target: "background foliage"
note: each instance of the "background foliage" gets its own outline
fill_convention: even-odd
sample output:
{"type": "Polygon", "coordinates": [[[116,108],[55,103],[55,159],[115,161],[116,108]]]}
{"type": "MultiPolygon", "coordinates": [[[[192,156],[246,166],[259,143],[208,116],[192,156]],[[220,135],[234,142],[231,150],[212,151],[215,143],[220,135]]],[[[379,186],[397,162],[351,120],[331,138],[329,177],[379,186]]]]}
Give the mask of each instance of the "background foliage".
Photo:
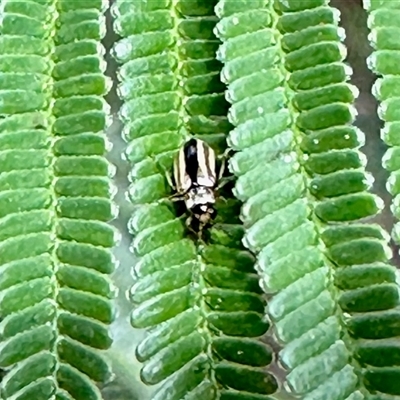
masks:
{"type": "MultiPolygon", "coordinates": [[[[374,101],[370,93],[370,89],[373,77],[368,71],[365,64],[365,59],[371,51],[366,40],[367,31],[365,14],[359,4],[350,2],[337,2],[332,5],[338,6],[344,13],[342,17],[341,25],[345,25],[347,32],[346,43],[349,47],[349,60],[352,66],[355,70],[352,80],[361,90],[361,94],[356,102],[359,113],[356,123],[363,131],[367,136],[367,145],[362,149],[369,156],[368,161],[367,169],[372,170],[374,175],[377,179],[374,185],[373,191],[378,190],[379,194],[386,200],[389,199],[385,190],[385,174],[380,165],[379,159],[383,153],[382,148],[382,143],[376,133],[379,128],[379,123],[374,110],[374,101]]],[[[390,229],[392,216],[388,212],[387,208],[383,213],[379,215],[378,221],[383,224],[386,228],[390,229]]]]}
{"type": "MultiPolygon", "coordinates": [[[[1,368],[12,370],[2,382],[3,399],[97,398],[100,392],[93,382],[107,382],[111,378],[108,364],[97,351],[111,345],[105,326],[115,318],[109,300],[115,293],[108,277],[114,262],[109,251],[118,238],[106,222],[117,216],[109,198],[115,193],[109,178],[120,188],[114,201],[120,206],[120,214],[112,223],[123,235],[114,255],[123,262],[112,277],[119,290],[117,320],[112,326],[114,344],[109,353],[115,364],[116,379],[101,389],[105,399],[151,398],[138,379],[156,386],[153,398],[214,399],[217,392],[223,400],[283,398],[284,392],[268,398],[277,388],[274,376],[261,373],[272,362],[272,348],[279,350],[285,369],[273,362],[268,370],[282,378],[285,373],[292,392],[306,399],[394,399],[399,395],[397,334],[398,330],[398,290],[394,270],[388,264],[388,235],[375,224],[350,226],[336,222],[376,213],[376,198],[366,193],[372,180],[364,171],[365,161],[358,149],[364,144],[362,134],[351,126],[354,89],[348,86],[335,15],[320,1],[280,1],[263,12],[264,2],[176,2],[173,14],[161,10],[172,5],[166,0],[146,4],[117,2],[105,22],[102,17],[106,4],[95,0],[75,2],[2,2],[1,75],[2,116],[19,114],[1,122],[1,136],[3,217],[1,298],[2,326],[1,368]],[[200,135],[222,153],[225,135],[231,131],[230,143],[238,152],[230,166],[239,179],[234,193],[247,204],[245,243],[259,256],[258,268],[264,278],[260,286],[269,293],[269,312],[274,322],[274,343],[264,344],[257,339],[270,325],[262,318],[264,303],[250,254],[243,247],[238,205],[229,186],[223,193],[217,225],[210,231],[209,244],[198,252],[184,234],[174,208],[166,202],[150,205],[170,192],[162,172],[171,166],[171,156],[190,132],[200,135]],[[106,46],[122,67],[107,53],[107,71],[115,86],[106,97],[114,114],[121,108],[124,137],[128,142],[126,164],[120,158],[126,146],[120,139],[121,125],[116,121],[109,129],[112,151],[102,132],[109,124],[104,97],[111,85],[104,77],[103,50],[99,42],[105,37],[106,46]],[[256,131],[260,108],[277,116],[264,132],[256,131]],[[265,164],[253,170],[245,160],[257,153],[248,146],[256,142],[265,164]],[[282,183],[266,189],[248,186],[262,177],[271,184],[279,172],[282,183]],[[242,32],[232,12],[241,10],[248,32],[242,32]],[[132,265],[135,284],[128,303],[124,294],[133,282],[128,279],[132,265]],[[267,70],[268,58],[277,48],[280,61],[267,70]],[[306,197],[314,195],[313,208],[323,223],[311,216],[306,197]],[[150,334],[130,328],[131,301],[135,305],[131,321],[135,328],[152,328],[150,334]],[[300,176],[296,157],[308,156],[300,176]],[[156,114],[177,110],[160,124],[156,114]],[[134,232],[133,249],[140,261],[126,252],[134,232]],[[278,119],[287,109],[298,121],[278,119]],[[251,53],[264,48],[266,58],[253,58],[251,53]],[[313,79],[313,68],[319,64],[318,74],[326,79],[313,79]],[[34,205],[24,202],[25,193],[37,200],[34,205]],[[281,84],[288,71],[293,74],[288,84],[281,84]],[[247,145],[237,132],[249,132],[247,145]],[[216,33],[223,43],[221,48],[212,30],[218,21],[216,33]],[[285,36],[270,36],[271,26],[285,36]],[[300,10],[319,5],[315,13],[300,10]],[[105,154],[117,168],[117,172],[105,161],[105,154]],[[167,47],[172,51],[153,61],[167,47]],[[293,248],[288,259],[286,249],[289,242],[293,248]],[[228,103],[222,93],[228,84],[228,103]],[[217,48],[220,64],[213,59],[217,48]],[[129,202],[123,198],[128,188],[129,202]]],[[[377,136],[379,124],[370,92],[372,78],[364,64],[369,53],[366,16],[358,2],[331,2],[344,12],[341,24],[346,27],[349,62],[355,70],[353,81],[361,90],[356,123],[367,136],[368,167],[377,179],[372,190],[391,203],[384,186],[387,176],[381,165],[384,146],[377,136]]],[[[397,10],[378,12],[368,24],[383,58],[396,57],[397,10]]],[[[389,75],[374,92],[383,105],[378,114],[388,123],[396,122],[397,70],[386,60],[378,71],[389,75]]],[[[385,142],[393,148],[385,155],[385,167],[392,173],[390,191],[397,195],[397,140],[388,126],[385,142]]],[[[391,231],[392,214],[388,208],[376,220],[391,231]]]]}

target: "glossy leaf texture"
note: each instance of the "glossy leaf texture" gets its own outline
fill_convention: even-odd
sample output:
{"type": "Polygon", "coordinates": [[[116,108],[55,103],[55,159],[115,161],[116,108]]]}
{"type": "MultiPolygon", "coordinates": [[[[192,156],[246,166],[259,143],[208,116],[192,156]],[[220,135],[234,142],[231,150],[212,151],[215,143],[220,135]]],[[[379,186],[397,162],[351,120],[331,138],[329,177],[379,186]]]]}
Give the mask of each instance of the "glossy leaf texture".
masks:
{"type": "MultiPolygon", "coordinates": [[[[396,219],[400,219],[400,179],[400,115],[398,111],[400,96],[400,70],[398,62],[400,58],[400,46],[397,39],[400,32],[400,5],[396,2],[371,0],[363,2],[368,14],[368,26],[370,30],[369,39],[374,50],[367,60],[368,67],[378,76],[371,91],[379,102],[378,115],[384,122],[384,126],[381,132],[381,138],[389,147],[383,158],[383,166],[390,173],[386,187],[393,198],[391,210],[396,219]]],[[[375,330],[370,328],[364,335],[368,335],[369,341],[359,348],[360,355],[371,367],[366,374],[365,378],[370,386],[379,392],[379,396],[387,395],[388,400],[400,396],[400,365],[398,361],[399,347],[398,339],[400,324],[400,314],[398,308],[375,314],[373,318],[376,326],[375,330]],[[370,339],[380,339],[374,341],[370,339]]],[[[400,224],[396,221],[392,233],[393,242],[400,243],[400,224]]],[[[355,328],[363,332],[366,321],[360,318],[355,328]]],[[[380,280],[389,272],[380,268],[377,272],[380,280]]],[[[386,303],[390,302],[390,297],[386,294],[386,303]]]]}
{"type": "Polygon", "coordinates": [[[106,222],[114,218],[115,214],[112,202],[109,177],[113,170],[104,157],[107,148],[104,133],[108,111],[103,99],[109,88],[104,73],[103,49],[100,43],[105,30],[103,14],[107,5],[99,0],[80,2],[62,1],[18,2],[5,0],[1,2],[0,47],[0,307],[1,328],[0,367],[7,372],[0,385],[1,399],[26,400],[100,400],[101,396],[96,383],[110,380],[110,367],[98,350],[110,347],[107,325],[114,319],[111,301],[114,291],[108,276],[115,267],[109,247],[114,246],[115,232],[106,222]]]}
{"type": "Polygon", "coordinates": [[[214,56],[220,44],[213,32],[217,20],[212,1],[146,1],[117,1],[112,9],[115,30],[122,38],[113,49],[114,57],[122,64],[119,70],[119,95],[123,101],[120,116],[124,124],[123,136],[128,143],[126,157],[132,165],[128,198],[136,206],[130,224],[130,230],[134,236],[132,250],[140,259],[133,269],[135,283],[129,294],[134,307],[131,320],[133,327],[148,329],[147,336],[137,349],[137,357],[143,364],[140,377],[147,384],[161,384],[153,395],[152,400],[231,400],[267,400],[277,387],[276,379],[266,369],[272,359],[272,350],[259,339],[270,326],[264,318],[265,304],[254,268],[254,258],[242,246],[243,229],[237,216],[240,205],[228,192],[218,202],[216,223],[208,232],[207,243],[200,243],[185,228],[186,210],[178,203],[172,203],[168,198],[173,192],[166,178],[172,172],[172,161],[178,150],[191,135],[203,138],[220,154],[225,150],[226,135],[230,128],[226,115],[228,106],[223,94],[225,89],[219,78],[221,65],[214,56]]]}
{"type": "Polygon", "coordinates": [[[341,400],[348,399],[363,399],[365,392],[356,375],[365,374],[364,384],[373,391],[367,368],[360,372],[353,358],[366,362],[362,348],[366,342],[380,349],[380,342],[362,339],[379,339],[359,328],[371,325],[371,332],[384,329],[389,338],[390,325],[382,319],[389,313],[393,313],[398,303],[398,288],[395,281],[395,269],[387,263],[390,256],[387,236],[377,225],[359,225],[358,220],[375,215],[382,207],[382,200],[368,192],[373,180],[365,171],[365,157],[357,150],[363,143],[363,134],[352,126],[355,114],[353,104],[357,90],[347,83],[349,69],[343,62],[346,55],[338,22],[339,13],[324,0],[294,1],[253,1],[250,6],[244,2],[221,0],[216,7],[217,15],[221,18],[216,31],[223,43],[218,52],[218,58],[223,62],[222,79],[228,86],[227,98],[232,105],[228,115],[234,128],[229,135],[228,144],[236,152],[230,161],[230,169],[237,177],[235,196],[244,202],[240,216],[246,229],[243,244],[257,254],[257,264],[264,290],[273,295],[267,309],[275,325],[277,339],[285,346],[278,356],[288,371],[286,389],[306,400],[317,399],[341,400]]]}

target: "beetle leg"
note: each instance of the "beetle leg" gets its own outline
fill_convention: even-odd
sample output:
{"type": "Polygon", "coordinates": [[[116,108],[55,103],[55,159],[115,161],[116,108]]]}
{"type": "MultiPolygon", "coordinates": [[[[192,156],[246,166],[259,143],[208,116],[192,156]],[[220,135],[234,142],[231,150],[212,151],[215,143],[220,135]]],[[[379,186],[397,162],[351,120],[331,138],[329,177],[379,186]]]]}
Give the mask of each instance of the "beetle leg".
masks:
{"type": "Polygon", "coordinates": [[[192,226],[193,216],[190,215],[187,219],[186,218],[185,224],[189,231],[191,231],[193,233],[197,234],[197,233],[193,228],[192,226]]]}
{"type": "MultiPolygon", "coordinates": [[[[184,199],[184,195],[180,193],[173,193],[172,195],[168,196],[168,199],[174,202],[179,201],[183,201],[184,199]]],[[[176,191],[176,188],[172,181],[170,174],[166,171],[165,172],[165,177],[168,183],[168,184],[172,189],[172,190],[176,191]]]]}
{"type": "Polygon", "coordinates": [[[228,149],[227,147],[223,153],[218,155],[217,158],[217,159],[222,160],[226,160],[230,157],[230,153],[234,151],[233,149],[228,147],[228,149]]]}
{"type": "Polygon", "coordinates": [[[223,177],[223,175],[226,169],[226,165],[228,160],[229,154],[233,151],[231,148],[227,148],[224,152],[224,153],[217,158],[221,158],[221,165],[218,176],[218,184],[215,190],[219,190],[224,187],[227,183],[231,182],[236,178],[233,176],[223,177]]]}
{"type": "Polygon", "coordinates": [[[229,153],[233,152],[235,150],[231,149],[233,148],[227,147],[223,153],[217,156],[218,159],[225,159],[229,158],[229,153]]]}
{"type": "Polygon", "coordinates": [[[176,187],[173,182],[171,176],[168,171],[164,171],[166,172],[164,174],[169,186],[174,190],[176,190],[176,187]]]}
{"type": "Polygon", "coordinates": [[[235,179],[235,176],[232,175],[227,177],[222,177],[219,181],[219,183],[217,187],[216,186],[216,190],[220,190],[221,189],[227,184],[231,182],[235,179]]]}
{"type": "Polygon", "coordinates": [[[222,178],[226,168],[226,159],[222,159],[220,168],[218,176],[218,180],[219,182],[222,178]]]}
{"type": "Polygon", "coordinates": [[[155,161],[157,166],[157,168],[161,175],[162,174],[163,174],[169,186],[175,191],[176,191],[176,187],[174,183],[173,184],[172,175],[170,169],[168,168],[160,162],[159,158],[156,157],[155,161]]]}
{"type": "Polygon", "coordinates": [[[188,230],[193,234],[198,237],[199,240],[201,240],[202,230],[202,226],[200,223],[199,228],[198,232],[192,225],[194,217],[191,215],[186,219],[186,223],[185,224],[188,230]]]}
{"type": "Polygon", "coordinates": [[[225,152],[217,157],[220,161],[221,159],[221,164],[218,176],[218,180],[219,182],[222,178],[225,171],[227,162],[229,157],[229,152],[230,154],[233,150],[230,148],[228,148],[224,151],[225,152]]]}
{"type": "MultiPolygon", "coordinates": [[[[185,197],[184,198],[184,194],[180,193],[175,193],[169,196],[168,195],[168,199],[174,202],[181,201],[183,201],[185,197]]],[[[176,187],[173,183],[171,176],[166,170],[165,172],[165,177],[167,181],[169,186],[175,191],[176,191],[176,187]]]]}
{"type": "Polygon", "coordinates": [[[168,199],[174,202],[180,201],[184,201],[185,198],[184,195],[183,195],[179,193],[174,193],[176,194],[173,194],[169,196],[168,195],[168,199]]]}

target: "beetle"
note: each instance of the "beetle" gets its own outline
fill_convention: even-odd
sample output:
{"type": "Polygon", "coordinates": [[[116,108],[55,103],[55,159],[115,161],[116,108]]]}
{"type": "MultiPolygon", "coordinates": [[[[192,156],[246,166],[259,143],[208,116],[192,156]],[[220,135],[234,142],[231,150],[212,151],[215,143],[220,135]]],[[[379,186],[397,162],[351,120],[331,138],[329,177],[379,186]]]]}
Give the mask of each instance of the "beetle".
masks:
{"type": "Polygon", "coordinates": [[[211,223],[216,216],[215,204],[216,200],[215,192],[218,181],[216,170],[216,156],[214,150],[206,143],[199,139],[192,138],[185,143],[179,151],[174,163],[174,177],[176,194],[172,196],[177,200],[183,200],[190,215],[185,224],[193,231],[201,236],[202,230],[211,223]]]}

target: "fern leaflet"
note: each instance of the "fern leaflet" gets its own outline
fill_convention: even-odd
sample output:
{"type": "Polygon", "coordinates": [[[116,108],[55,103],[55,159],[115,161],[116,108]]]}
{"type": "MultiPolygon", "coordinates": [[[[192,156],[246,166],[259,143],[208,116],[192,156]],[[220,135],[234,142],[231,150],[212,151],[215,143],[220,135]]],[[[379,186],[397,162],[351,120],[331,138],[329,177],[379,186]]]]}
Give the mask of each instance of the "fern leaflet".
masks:
{"type": "Polygon", "coordinates": [[[239,203],[228,197],[218,205],[219,218],[205,245],[199,246],[189,237],[184,224],[185,216],[167,199],[171,191],[164,176],[172,170],[172,160],[179,148],[191,134],[200,137],[221,154],[225,148],[225,137],[230,128],[226,115],[228,105],[223,97],[224,86],[219,79],[220,64],[214,57],[219,44],[213,32],[217,20],[213,11],[214,2],[166,1],[156,2],[117,2],[113,10],[116,19],[115,29],[123,38],[114,48],[115,57],[121,64],[119,93],[124,102],[120,115],[125,124],[124,137],[128,142],[127,157],[133,164],[129,197],[137,207],[130,224],[134,235],[133,250],[141,259],[135,267],[136,282],[131,291],[131,298],[135,306],[132,316],[133,327],[151,329],[147,337],[138,347],[137,356],[144,364],[141,374],[143,381],[148,384],[162,383],[152,400],[209,399],[267,399],[266,394],[272,393],[277,389],[276,379],[263,368],[272,361],[271,349],[256,339],[265,333],[269,325],[263,318],[264,304],[253,268],[254,259],[239,243],[244,232],[236,215],[239,203]]]}
{"type": "Polygon", "coordinates": [[[115,232],[105,223],[115,216],[110,197],[109,176],[111,169],[104,157],[107,143],[101,133],[105,127],[107,111],[102,97],[108,90],[103,72],[100,41],[104,33],[103,13],[107,4],[93,0],[85,2],[26,2],[2,1],[2,16],[0,30],[0,82],[1,112],[0,133],[1,273],[1,337],[0,366],[7,371],[0,387],[2,399],[69,400],[99,400],[101,396],[95,382],[104,382],[110,378],[109,365],[96,349],[106,349],[111,345],[106,326],[114,319],[110,300],[113,296],[113,288],[107,275],[113,271],[114,263],[109,249],[115,243],[115,232]]]}
{"type": "MultiPolygon", "coordinates": [[[[400,8],[396,2],[380,1],[364,1],[365,7],[369,12],[368,24],[371,31],[370,38],[374,51],[367,61],[371,70],[379,76],[373,87],[373,93],[380,102],[378,114],[385,123],[381,136],[385,143],[390,146],[383,158],[383,165],[390,173],[387,185],[388,190],[394,197],[391,209],[395,217],[399,217],[398,207],[399,189],[399,158],[398,153],[399,139],[398,128],[400,119],[397,111],[400,93],[399,86],[399,77],[400,71],[395,61],[399,56],[399,46],[396,39],[400,26],[398,19],[400,8]]],[[[400,371],[398,364],[399,346],[395,337],[399,335],[398,329],[400,318],[398,302],[392,302],[396,307],[389,311],[374,316],[376,331],[369,331],[368,335],[381,340],[367,342],[359,348],[360,356],[364,362],[370,366],[366,374],[366,378],[371,387],[381,393],[374,398],[385,398],[391,399],[393,395],[400,396],[400,386],[398,382],[400,371]],[[387,397],[382,393],[388,393],[387,397]]],[[[392,235],[395,242],[399,244],[399,224],[395,223],[392,235]]],[[[385,299],[386,304],[390,303],[391,299],[388,295],[385,299]]],[[[380,279],[384,278],[381,273],[380,279]]]]}
{"type": "MultiPolygon", "coordinates": [[[[357,375],[361,367],[350,359],[353,354],[362,364],[366,360],[361,350],[367,342],[358,339],[376,339],[360,329],[361,324],[389,328],[384,318],[399,302],[394,268],[387,264],[390,253],[387,236],[378,225],[347,224],[375,214],[382,208],[382,200],[367,192],[371,185],[371,177],[364,172],[364,157],[355,149],[362,144],[363,134],[351,125],[355,114],[352,105],[357,90],[346,83],[348,70],[343,63],[345,52],[337,25],[338,13],[323,0],[297,1],[259,1],[250,2],[220,1],[216,12],[221,18],[216,31],[223,42],[219,51],[219,59],[225,63],[221,76],[228,85],[228,97],[232,105],[229,111],[229,119],[235,127],[229,135],[229,145],[238,152],[231,159],[230,168],[237,177],[235,195],[245,203],[242,209],[242,219],[246,227],[245,246],[258,253],[257,262],[265,291],[275,293],[267,309],[275,324],[277,336],[285,345],[279,357],[289,371],[287,378],[290,390],[305,399],[364,399],[364,385],[359,386],[357,375]],[[323,240],[328,258],[324,257],[319,237],[323,240]],[[362,274],[365,280],[357,280],[362,274]],[[379,322],[373,319],[379,314],[379,322]],[[342,311],[338,313],[337,303],[342,311]]],[[[366,378],[363,383],[372,391],[377,388],[366,378]]]]}

